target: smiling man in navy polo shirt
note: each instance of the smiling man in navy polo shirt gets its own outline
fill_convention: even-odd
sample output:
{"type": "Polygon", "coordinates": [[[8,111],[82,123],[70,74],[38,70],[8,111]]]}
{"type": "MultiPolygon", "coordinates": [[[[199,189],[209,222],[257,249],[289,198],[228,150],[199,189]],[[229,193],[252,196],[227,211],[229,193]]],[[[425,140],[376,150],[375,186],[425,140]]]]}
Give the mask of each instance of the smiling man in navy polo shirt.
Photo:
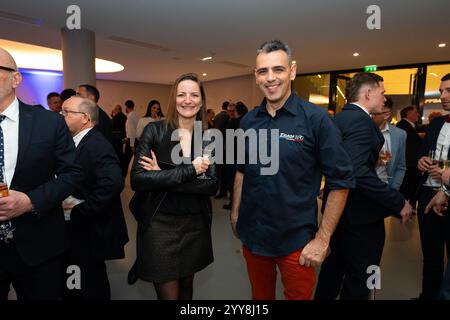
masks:
{"type": "MultiPolygon", "coordinates": [[[[279,166],[277,173],[264,175],[264,165],[258,160],[256,164],[247,163],[238,165],[235,181],[233,206],[231,214],[231,222],[233,231],[243,243],[243,251],[252,288],[253,299],[275,299],[276,267],[280,269],[286,299],[311,299],[316,277],[314,268],[320,265],[327,254],[330,238],[336,227],[347,199],[348,189],[354,186],[351,161],[343,148],[340,133],[325,110],[301,99],[291,92],[291,81],[296,77],[296,64],[292,63],[291,52],[287,45],[279,41],[271,41],[263,44],[257,51],[255,74],[257,84],[266,96],[261,105],[250,112],[241,121],[241,129],[248,130],[278,132],[279,145],[277,159],[279,166]],[[326,177],[331,189],[320,228],[317,221],[317,203],[316,198],[319,192],[322,175],[326,177]]],[[[249,160],[249,145],[247,140],[245,151],[249,160]]]]}

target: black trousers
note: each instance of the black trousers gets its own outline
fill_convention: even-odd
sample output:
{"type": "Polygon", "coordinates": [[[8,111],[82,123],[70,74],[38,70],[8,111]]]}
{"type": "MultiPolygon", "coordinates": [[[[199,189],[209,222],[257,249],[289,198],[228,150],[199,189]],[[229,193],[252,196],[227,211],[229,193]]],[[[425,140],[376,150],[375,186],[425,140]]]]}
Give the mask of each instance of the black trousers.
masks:
{"type": "Polygon", "coordinates": [[[63,300],[110,300],[110,286],[108,278],[106,264],[104,259],[97,257],[93,251],[88,228],[83,224],[83,220],[79,221],[71,221],[65,224],[69,227],[69,232],[71,245],[69,250],[66,254],[64,259],[65,271],[70,265],[79,267],[80,272],[81,288],[73,288],[69,289],[67,285],[67,279],[70,282],[71,273],[65,274],[63,278],[63,300]]]}
{"type": "Polygon", "coordinates": [[[125,144],[125,148],[123,158],[122,156],[121,167],[123,176],[126,177],[129,165],[130,162],[133,156],[133,152],[131,148],[130,142],[128,139],[127,142],[125,144]]]}
{"type": "Polygon", "coordinates": [[[400,188],[400,192],[404,195],[405,199],[408,200],[413,208],[416,208],[417,196],[416,194],[420,180],[421,173],[418,169],[416,165],[415,167],[408,167],[405,173],[405,175],[402,184],[400,188]]]}
{"type": "Polygon", "coordinates": [[[61,281],[62,269],[61,256],[42,263],[36,266],[29,266],[24,263],[19,255],[14,243],[6,244],[0,241],[0,300],[7,300],[10,289],[10,285],[12,284],[16,292],[18,300],[58,300],[61,295],[61,281]]]}
{"type": "Polygon", "coordinates": [[[437,299],[443,279],[444,267],[444,258],[445,248],[449,257],[450,255],[450,212],[447,212],[441,217],[432,212],[424,215],[424,210],[426,206],[435,194],[433,190],[425,186],[420,193],[418,199],[418,217],[420,236],[423,256],[422,291],[420,298],[426,300],[437,299]]]}
{"type": "Polygon", "coordinates": [[[340,295],[340,300],[368,300],[370,291],[367,285],[367,280],[373,273],[367,273],[367,268],[372,265],[379,266],[380,264],[385,238],[384,220],[381,220],[371,224],[360,226],[345,226],[341,222],[332,237],[330,244],[331,253],[325,260],[322,266],[319,276],[314,299],[317,300],[331,300],[335,299],[340,295]]]}

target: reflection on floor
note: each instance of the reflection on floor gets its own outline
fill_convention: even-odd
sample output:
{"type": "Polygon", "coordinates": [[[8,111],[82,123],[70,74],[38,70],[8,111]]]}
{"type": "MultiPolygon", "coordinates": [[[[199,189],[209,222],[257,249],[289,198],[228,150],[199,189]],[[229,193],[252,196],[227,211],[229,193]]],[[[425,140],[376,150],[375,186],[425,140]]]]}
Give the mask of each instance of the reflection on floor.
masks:
{"type": "MultiPolygon", "coordinates": [[[[229,211],[222,209],[222,205],[226,203],[225,199],[213,200],[213,217],[212,233],[215,262],[197,274],[194,284],[194,299],[251,299],[251,293],[244,260],[241,254],[241,244],[232,234],[229,223],[229,211]]],[[[409,299],[413,297],[417,297],[420,291],[421,275],[421,254],[417,220],[415,216],[406,226],[401,225],[397,218],[389,218],[385,220],[386,230],[386,240],[381,267],[381,289],[377,291],[375,295],[376,299],[409,299]]],[[[132,191],[127,187],[123,192],[122,197],[131,241],[126,248],[127,257],[123,260],[112,261],[108,263],[112,294],[112,299],[155,299],[156,295],[152,284],[140,280],[131,286],[126,283],[127,273],[135,258],[135,236],[136,224],[127,207],[132,191]]],[[[277,293],[278,300],[283,298],[281,282],[278,276],[277,293]]]]}

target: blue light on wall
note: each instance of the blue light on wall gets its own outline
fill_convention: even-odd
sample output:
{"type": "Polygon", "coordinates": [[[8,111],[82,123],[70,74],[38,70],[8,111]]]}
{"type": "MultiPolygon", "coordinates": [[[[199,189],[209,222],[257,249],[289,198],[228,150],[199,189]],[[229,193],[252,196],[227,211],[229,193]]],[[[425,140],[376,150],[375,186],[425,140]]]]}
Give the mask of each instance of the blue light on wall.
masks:
{"type": "Polygon", "coordinates": [[[28,104],[36,105],[39,104],[48,109],[47,100],[46,98],[49,92],[56,92],[60,93],[63,89],[63,73],[56,71],[22,69],[18,69],[22,75],[22,82],[16,90],[16,93],[19,99],[28,104]]]}

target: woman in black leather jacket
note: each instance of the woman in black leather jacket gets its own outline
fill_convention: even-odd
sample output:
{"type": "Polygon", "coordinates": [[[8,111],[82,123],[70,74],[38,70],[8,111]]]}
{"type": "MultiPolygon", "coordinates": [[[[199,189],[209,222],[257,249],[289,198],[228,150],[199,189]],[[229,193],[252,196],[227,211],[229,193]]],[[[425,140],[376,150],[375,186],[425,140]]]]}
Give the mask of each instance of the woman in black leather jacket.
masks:
{"type": "Polygon", "coordinates": [[[148,193],[141,204],[143,209],[138,217],[137,244],[137,276],[144,280],[153,282],[159,299],[192,299],[194,274],[213,262],[211,235],[211,219],[212,210],[210,197],[216,193],[218,186],[214,164],[210,164],[209,159],[201,157],[202,144],[194,148],[194,137],[207,127],[204,88],[195,74],[184,74],[177,79],[172,90],[166,119],[148,124],[142,134],[131,173],[131,185],[133,190],[141,193],[148,193]],[[176,137],[178,141],[172,141],[171,136],[176,137]],[[184,163],[178,165],[176,158],[184,163]]]}

